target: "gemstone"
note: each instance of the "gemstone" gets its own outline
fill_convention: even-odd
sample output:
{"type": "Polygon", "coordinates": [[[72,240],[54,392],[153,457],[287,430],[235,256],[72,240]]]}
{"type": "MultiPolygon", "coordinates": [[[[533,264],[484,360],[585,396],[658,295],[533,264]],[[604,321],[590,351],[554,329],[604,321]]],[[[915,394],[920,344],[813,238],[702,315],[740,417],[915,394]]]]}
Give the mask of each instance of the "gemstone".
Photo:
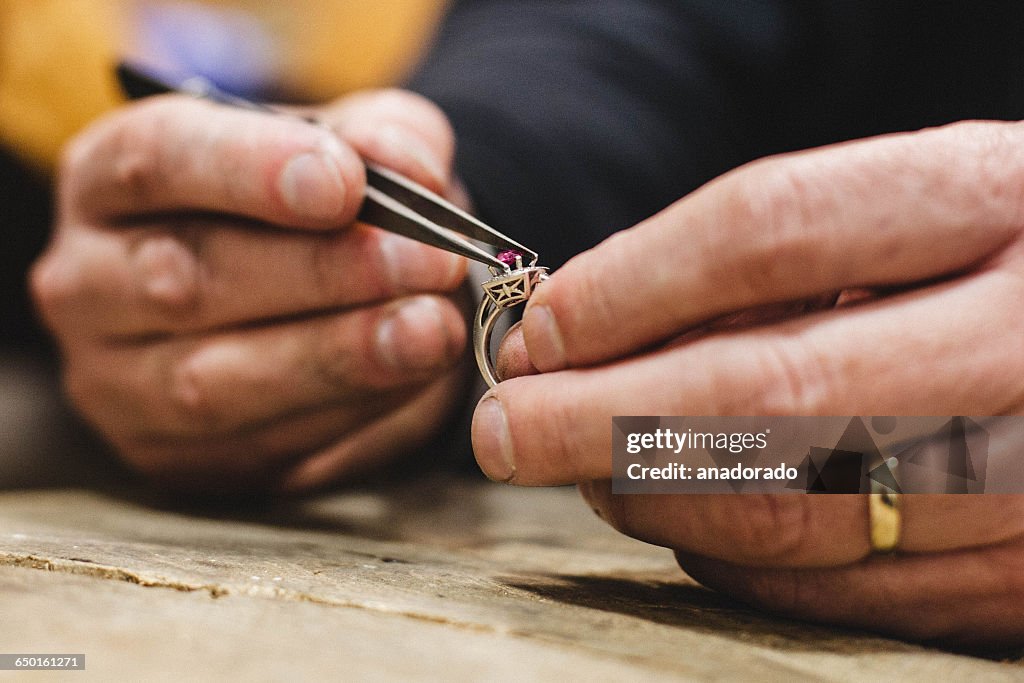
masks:
{"type": "Polygon", "coordinates": [[[512,269],[517,266],[517,259],[522,259],[523,253],[516,250],[506,250],[497,254],[496,259],[512,269]]]}

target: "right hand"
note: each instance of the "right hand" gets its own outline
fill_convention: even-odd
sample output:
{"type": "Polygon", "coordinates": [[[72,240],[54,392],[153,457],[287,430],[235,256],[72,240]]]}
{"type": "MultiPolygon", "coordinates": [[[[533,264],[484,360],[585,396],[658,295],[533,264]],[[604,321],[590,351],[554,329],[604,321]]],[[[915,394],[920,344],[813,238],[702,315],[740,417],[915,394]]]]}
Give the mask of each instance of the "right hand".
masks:
{"type": "Polygon", "coordinates": [[[70,145],[59,180],[58,217],[52,242],[30,277],[35,300],[63,352],[66,387],[76,407],[133,467],[166,483],[209,492],[228,490],[301,490],[319,486],[428,442],[456,408],[468,374],[463,359],[466,339],[460,287],[466,275],[463,259],[356,222],[366,180],[361,156],[391,168],[442,194],[450,190],[453,136],[439,109],[412,93],[390,90],[355,94],[315,112],[328,128],[175,96],[157,98],[124,109],[99,122],[70,145]]]}

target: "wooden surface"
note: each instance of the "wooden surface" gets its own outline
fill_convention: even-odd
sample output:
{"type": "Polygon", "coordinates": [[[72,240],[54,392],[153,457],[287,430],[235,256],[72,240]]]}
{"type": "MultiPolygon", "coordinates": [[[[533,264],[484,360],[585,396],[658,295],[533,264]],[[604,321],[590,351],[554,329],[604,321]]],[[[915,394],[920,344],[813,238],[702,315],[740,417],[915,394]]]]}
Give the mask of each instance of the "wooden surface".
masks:
{"type": "Polygon", "coordinates": [[[571,490],[516,490],[480,483],[441,480],[404,486],[399,492],[353,492],[260,512],[245,519],[205,518],[176,511],[162,511],[110,495],[77,490],[11,492],[0,495],[0,599],[5,652],[84,652],[88,659],[85,680],[198,678],[207,679],[283,680],[289,676],[456,680],[562,679],[568,671],[593,680],[667,679],[850,680],[1023,680],[1024,666],[944,653],[871,636],[794,623],[760,615],[694,585],[678,572],[669,552],[623,539],[596,520],[571,490]]]}
{"type": "MultiPolygon", "coordinates": [[[[359,490],[229,515],[162,507],[109,482],[98,488],[75,488],[65,484],[79,459],[41,458],[51,484],[27,476],[26,458],[40,453],[38,441],[12,438],[10,428],[0,446],[0,471],[20,472],[17,487],[0,479],[0,548],[0,653],[86,653],[86,672],[0,674],[0,680],[110,681],[277,680],[666,680],[867,681],[1024,680],[1024,662],[1002,662],[938,651],[864,634],[792,622],[760,614],[693,584],[676,568],[670,552],[625,539],[602,524],[570,489],[518,490],[476,481],[436,478],[379,490],[359,490]]],[[[35,423],[23,416],[7,426],[35,423]]]]}

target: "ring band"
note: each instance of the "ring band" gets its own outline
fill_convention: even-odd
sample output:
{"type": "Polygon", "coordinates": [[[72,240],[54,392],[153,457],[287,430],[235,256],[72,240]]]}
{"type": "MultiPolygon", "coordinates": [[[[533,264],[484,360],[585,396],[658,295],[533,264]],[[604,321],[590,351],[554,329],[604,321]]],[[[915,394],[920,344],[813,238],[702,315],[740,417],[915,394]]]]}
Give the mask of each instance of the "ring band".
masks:
{"type": "Polygon", "coordinates": [[[497,320],[505,310],[492,305],[485,297],[478,309],[474,327],[474,345],[476,360],[481,373],[488,386],[493,387],[499,382],[492,362],[490,358],[490,347],[492,334],[497,320]]]}
{"type": "Polygon", "coordinates": [[[893,552],[897,547],[901,538],[902,516],[902,494],[886,490],[881,492],[868,494],[868,513],[870,529],[870,544],[873,552],[881,554],[893,552]]]}
{"type": "Polygon", "coordinates": [[[477,364],[484,379],[491,388],[499,382],[491,357],[490,349],[492,333],[499,317],[505,312],[529,300],[536,286],[547,278],[547,268],[534,266],[522,267],[521,258],[516,257],[515,262],[516,268],[501,272],[491,268],[493,278],[483,283],[484,296],[481,300],[474,321],[474,347],[477,364]]]}

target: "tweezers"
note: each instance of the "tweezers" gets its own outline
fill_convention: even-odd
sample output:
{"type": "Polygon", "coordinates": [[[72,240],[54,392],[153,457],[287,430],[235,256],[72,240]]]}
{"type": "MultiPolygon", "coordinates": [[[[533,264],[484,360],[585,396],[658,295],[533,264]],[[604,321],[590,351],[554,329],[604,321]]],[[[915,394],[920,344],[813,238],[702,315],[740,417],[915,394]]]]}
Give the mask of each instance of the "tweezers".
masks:
{"type": "MultiPolygon", "coordinates": [[[[517,257],[532,267],[539,257],[536,253],[494,229],[422,186],[398,173],[365,161],[367,182],[364,203],[358,215],[359,220],[386,230],[485,264],[500,272],[509,272],[517,257]],[[500,259],[495,254],[474,244],[469,239],[485,245],[504,257],[500,259]]],[[[179,93],[230,106],[300,119],[314,125],[323,125],[314,118],[302,117],[281,109],[235,96],[220,89],[204,77],[193,77],[171,84],[131,64],[122,61],[116,68],[116,75],[121,88],[127,97],[134,100],[162,94],[179,93]]]]}

